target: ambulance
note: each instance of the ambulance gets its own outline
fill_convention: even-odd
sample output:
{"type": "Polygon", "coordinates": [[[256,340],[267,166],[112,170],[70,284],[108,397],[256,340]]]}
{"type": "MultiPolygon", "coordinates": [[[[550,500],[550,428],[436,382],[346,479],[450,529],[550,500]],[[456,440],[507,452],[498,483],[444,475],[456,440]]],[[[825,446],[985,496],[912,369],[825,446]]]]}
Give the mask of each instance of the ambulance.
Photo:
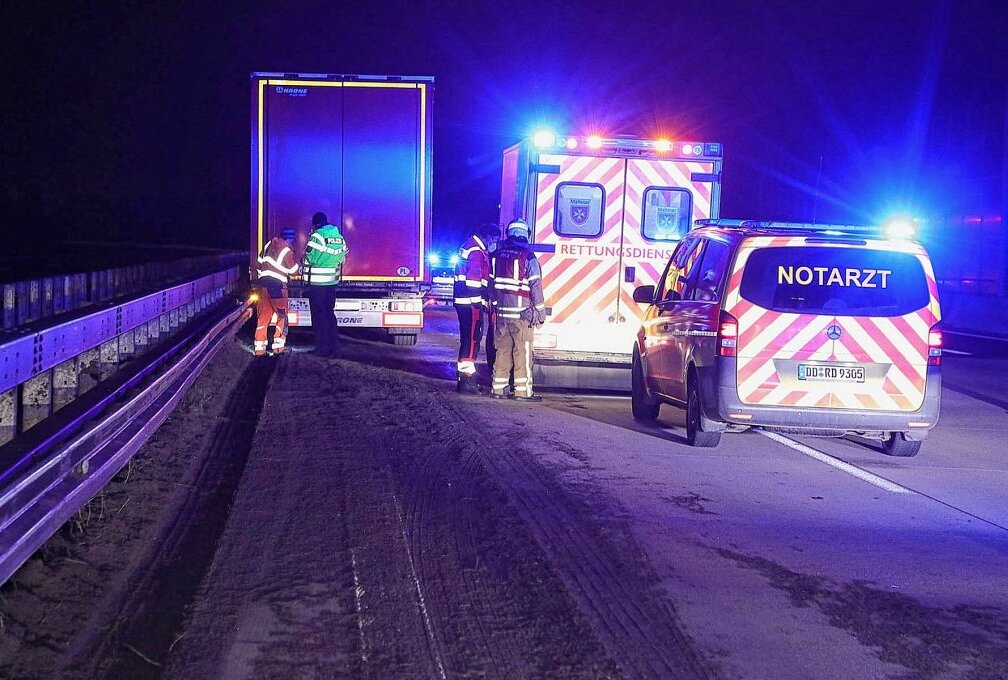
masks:
{"type": "Polygon", "coordinates": [[[534,383],[559,387],[629,390],[630,384],[631,347],[646,306],[633,300],[635,287],[655,283],[676,245],[687,233],[693,220],[719,217],[722,147],[721,143],[592,136],[560,136],[544,130],[503,151],[500,221],[503,226],[520,217],[532,228],[532,244],[542,269],[547,321],[534,335],[534,383]]]}
{"type": "Polygon", "coordinates": [[[662,403],[685,408],[687,440],[697,447],[717,446],[723,432],[758,427],[790,433],[823,436],[855,434],[881,441],[884,453],[896,456],[916,456],[929,431],[937,424],[940,409],[942,344],[941,315],[935,275],[928,255],[921,244],[874,226],[822,225],[716,219],[703,221],[677,246],[657,286],[644,285],[633,296],[648,308],[633,347],[631,410],[638,420],[655,420],[662,403]]]}

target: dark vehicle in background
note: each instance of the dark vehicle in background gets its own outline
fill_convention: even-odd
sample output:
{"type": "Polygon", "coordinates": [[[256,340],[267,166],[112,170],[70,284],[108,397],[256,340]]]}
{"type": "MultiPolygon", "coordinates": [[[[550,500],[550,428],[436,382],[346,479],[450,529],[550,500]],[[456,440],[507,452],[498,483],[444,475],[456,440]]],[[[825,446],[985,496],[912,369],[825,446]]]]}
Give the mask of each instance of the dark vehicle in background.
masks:
{"type": "MultiPolygon", "coordinates": [[[[335,312],[339,326],[382,328],[399,344],[413,345],[423,324],[423,295],[431,283],[425,253],[431,242],[431,97],[434,78],[420,77],[263,73],[252,73],[252,129],[251,266],[267,240],[289,229],[295,230],[294,252],[301,256],[311,230],[310,221],[315,211],[322,211],[340,228],[349,247],[337,296],[335,312]]],[[[291,286],[289,322],[293,326],[311,325],[310,310],[296,281],[291,286]]]]}
{"type": "Polygon", "coordinates": [[[685,408],[688,440],[692,445],[708,447],[718,445],[722,432],[758,426],[783,432],[827,436],[855,433],[882,440],[886,454],[912,457],[939,419],[942,340],[937,286],[929,257],[920,243],[886,236],[880,228],[729,220],[700,220],[673,252],[658,285],[637,287],[634,300],[648,305],[632,351],[632,410],[636,419],[655,420],[662,402],[685,408]]]}

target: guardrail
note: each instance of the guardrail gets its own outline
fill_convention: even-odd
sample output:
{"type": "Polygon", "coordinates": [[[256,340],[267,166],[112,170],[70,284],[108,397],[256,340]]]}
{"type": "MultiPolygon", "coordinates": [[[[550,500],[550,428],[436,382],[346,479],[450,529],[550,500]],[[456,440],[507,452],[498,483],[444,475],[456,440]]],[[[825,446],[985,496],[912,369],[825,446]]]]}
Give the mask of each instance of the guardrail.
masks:
{"type": "MultiPolygon", "coordinates": [[[[77,413],[47,438],[0,471],[0,585],[4,582],[68,520],[109,482],[168,416],[179,399],[220,347],[252,314],[247,302],[231,309],[209,326],[198,324],[187,335],[140,367],[112,390],[77,413]]],[[[198,304],[198,300],[221,299],[212,291],[207,291],[184,305],[198,304]]]]}
{"type": "Polygon", "coordinates": [[[135,265],[89,272],[48,277],[0,284],[0,323],[4,329],[11,329],[88,306],[107,302],[226,268],[247,266],[248,252],[235,251],[225,253],[135,265]]]}
{"type": "Polygon", "coordinates": [[[240,267],[233,267],[173,287],[0,342],[0,446],[38,424],[116,372],[121,363],[171,335],[210,305],[235,292],[240,278],[240,267]]]}

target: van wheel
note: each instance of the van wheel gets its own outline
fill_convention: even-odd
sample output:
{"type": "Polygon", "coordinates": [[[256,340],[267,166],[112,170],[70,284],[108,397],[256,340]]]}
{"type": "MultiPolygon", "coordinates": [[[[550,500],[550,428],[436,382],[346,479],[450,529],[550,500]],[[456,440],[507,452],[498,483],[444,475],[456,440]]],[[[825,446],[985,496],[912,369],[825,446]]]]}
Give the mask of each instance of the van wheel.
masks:
{"type": "Polygon", "coordinates": [[[631,392],[631,406],[633,417],[640,421],[655,421],[660,409],[660,402],[647,394],[643,374],[642,365],[639,356],[635,350],[632,361],[631,392]]]}
{"type": "Polygon", "coordinates": [[[704,428],[699,389],[695,380],[691,377],[688,384],[687,395],[686,421],[687,439],[690,446],[709,448],[717,447],[721,437],[721,431],[706,431],[704,428]]]}
{"type": "Polygon", "coordinates": [[[903,432],[891,432],[883,441],[883,452],[887,455],[897,457],[912,457],[917,455],[921,447],[921,441],[909,440],[903,432]]]}

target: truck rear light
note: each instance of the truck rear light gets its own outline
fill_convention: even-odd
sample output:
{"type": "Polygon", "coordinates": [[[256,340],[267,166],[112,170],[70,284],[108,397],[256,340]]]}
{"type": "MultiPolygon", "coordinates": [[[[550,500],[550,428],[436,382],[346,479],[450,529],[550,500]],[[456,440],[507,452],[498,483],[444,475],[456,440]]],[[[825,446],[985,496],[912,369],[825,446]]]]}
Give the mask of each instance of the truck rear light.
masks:
{"type": "Polygon", "coordinates": [[[288,326],[295,326],[299,324],[299,320],[298,311],[288,310],[287,315],[288,326]]]}
{"type": "Polygon", "coordinates": [[[718,356],[735,357],[737,350],[738,322],[736,318],[722,310],[720,317],[718,335],[718,356]]]}
{"type": "Polygon", "coordinates": [[[930,328],[928,335],[928,365],[935,366],[941,366],[943,335],[940,329],[940,324],[936,324],[930,328]]]}
{"type": "Polygon", "coordinates": [[[421,302],[418,300],[409,300],[403,301],[399,300],[390,302],[390,311],[397,312],[413,312],[420,311],[421,307],[421,302]]]}

